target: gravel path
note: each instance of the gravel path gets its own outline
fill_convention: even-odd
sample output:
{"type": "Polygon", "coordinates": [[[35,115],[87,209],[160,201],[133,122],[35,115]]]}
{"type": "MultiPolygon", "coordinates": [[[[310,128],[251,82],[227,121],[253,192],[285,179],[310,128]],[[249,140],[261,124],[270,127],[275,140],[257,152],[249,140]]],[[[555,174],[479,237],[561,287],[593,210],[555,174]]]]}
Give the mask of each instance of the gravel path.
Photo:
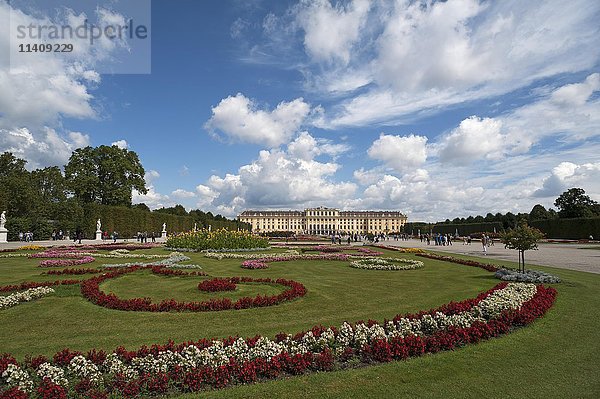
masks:
{"type": "MultiPolygon", "coordinates": [[[[600,244],[572,244],[540,243],[538,251],[525,251],[525,260],[526,264],[534,264],[593,273],[600,274],[600,244]]],[[[393,240],[383,241],[382,244],[393,246],[406,247],[413,247],[444,252],[483,257],[484,255],[481,243],[477,241],[473,241],[472,245],[464,245],[461,241],[453,243],[453,246],[436,246],[432,243],[429,247],[426,243],[411,239],[407,241],[395,241],[393,240]]],[[[499,259],[517,262],[518,260],[516,250],[505,249],[503,244],[496,242],[494,246],[488,247],[486,257],[495,259],[499,259]]]]}

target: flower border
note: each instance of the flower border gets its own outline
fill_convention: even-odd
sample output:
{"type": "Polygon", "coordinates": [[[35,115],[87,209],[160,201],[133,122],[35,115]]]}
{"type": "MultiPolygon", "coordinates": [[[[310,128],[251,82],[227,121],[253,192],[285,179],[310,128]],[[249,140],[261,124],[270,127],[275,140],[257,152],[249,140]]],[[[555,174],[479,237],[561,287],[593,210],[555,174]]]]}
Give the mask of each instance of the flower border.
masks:
{"type": "MultiPolygon", "coordinates": [[[[178,312],[188,311],[195,312],[238,310],[259,307],[272,306],[286,301],[290,301],[305,295],[307,291],[304,285],[293,280],[264,278],[238,277],[231,277],[227,279],[236,284],[241,283],[262,283],[283,285],[290,288],[277,295],[269,296],[258,295],[254,298],[248,297],[241,298],[234,302],[228,298],[212,299],[208,301],[194,302],[182,302],[172,299],[164,300],[159,303],[152,303],[152,298],[144,298],[122,299],[114,294],[107,294],[102,291],[99,286],[104,281],[147,268],[142,266],[131,266],[114,270],[81,282],[81,292],[84,297],[97,305],[112,309],[128,311],[165,312],[173,311],[178,312]]],[[[202,272],[186,272],[179,270],[173,270],[158,266],[150,266],[151,271],[157,274],[182,276],[187,275],[198,275],[207,276],[202,272]]]]}
{"type": "Polygon", "coordinates": [[[402,258],[393,258],[389,257],[387,258],[366,258],[355,260],[350,262],[350,266],[357,269],[374,270],[398,271],[401,270],[415,270],[423,267],[424,263],[420,261],[402,258]],[[396,264],[398,263],[404,263],[402,264],[396,264]]]}
{"type": "Polygon", "coordinates": [[[0,389],[4,390],[3,397],[24,398],[35,389],[41,394],[50,391],[56,397],[66,398],[69,393],[76,393],[85,397],[98,398],[117,393],[126,396],[163,394],[174,388],[182,392],[194,392],[237,384],[245,384],[287,375],[296,375],[311,371],[328,371],[358,363],[366,364],[405,359],[457,348],[509,333],[516,328],[528,325],[544,315],[555,301],[557,293],[554,288],[531,284],[503,282],[474,298],[450,303],[426,312],[397,316],[380,324],[373,321],[342,324],[341,328],[317,326],[308,331],[295,334],[278,334],[274,340],[259,336],[248,338],[230,337],[223,340],[211,341],[206,339],[178,344],[171,341],[164,345],[144,346],[136,351],[128,351],[121,347],[109,354],[100,350],[91,350],[86,355],[66,349],[55,354],[52,360],[39,356],[20,363],[8,354],[0,355],[0,389]]]}

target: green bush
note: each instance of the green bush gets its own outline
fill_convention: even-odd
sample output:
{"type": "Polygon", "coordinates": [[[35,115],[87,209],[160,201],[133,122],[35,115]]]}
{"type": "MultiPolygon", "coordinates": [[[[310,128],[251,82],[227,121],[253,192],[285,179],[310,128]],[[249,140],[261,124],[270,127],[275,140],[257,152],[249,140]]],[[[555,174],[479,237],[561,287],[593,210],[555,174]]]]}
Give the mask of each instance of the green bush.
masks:
{"type": "MultiPolygon", "coordinates": [[[[497,233],[503,230],[503,224],[500,222],[489,222],[487,223],[456,224],[436,224],[433,228],[433,233],[450,234],[454,234],[458,230],[459,235],[462,236],[478,233],[485,232],[493,232],[495,228],[497,233]]],[[[426,231],[421,231],[422,235],[426,233],[426,231]]]]}
{"type": "Polygon", "coordinates": [[[565,239],[586,239],[591,235],[596,239],[600,238],[600,217],[596,217],[592,218],[555,219],[535,220],[530,222],[531,226],[539,229],[545,234],[546,238],[565,239]]]}
{"type": "Polygon", "coordinates": [[[212,231],[204,230],[194,232],[190,231],[171,236],[167,239],[167,246],[173,248],[182,248],[196,250],[200,250],[213,249],[217,250],[222,249],[242,249],[263,248],[268,247],[269,243],[267,239],[255,235],[247,231],[231,231],[223,229],[212,231]]]}

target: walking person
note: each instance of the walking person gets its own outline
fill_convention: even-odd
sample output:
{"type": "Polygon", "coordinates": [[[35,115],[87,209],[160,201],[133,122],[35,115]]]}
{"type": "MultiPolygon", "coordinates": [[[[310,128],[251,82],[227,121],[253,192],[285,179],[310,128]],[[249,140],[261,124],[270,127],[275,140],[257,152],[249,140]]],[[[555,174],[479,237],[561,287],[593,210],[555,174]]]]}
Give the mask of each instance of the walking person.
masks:
{"type": "Polygon", "coordinates": [[[487,236],[483,235],[481,240],[483,248],[483,251],[484,255],[487,255],[487,248],[486,237],[487,236]]]}

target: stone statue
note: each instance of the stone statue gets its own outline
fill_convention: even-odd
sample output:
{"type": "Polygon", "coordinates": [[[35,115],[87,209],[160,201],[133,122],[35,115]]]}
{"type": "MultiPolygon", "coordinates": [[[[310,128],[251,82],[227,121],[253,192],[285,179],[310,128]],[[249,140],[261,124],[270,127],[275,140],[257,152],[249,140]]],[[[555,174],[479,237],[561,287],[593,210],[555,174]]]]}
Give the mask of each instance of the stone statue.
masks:
{"type": "Polygon", "coordinates": [[[193,230],[194,232],[197,231],[197,223],[194,223],[194,229],[193,230]]]}
{"type": "Polygon", "coordinates": [[[0,215],[0,229],[3,229],[5,225],[6,221],[6,211],[3,211],[0,215]]]}
{"type": "Polygon", "coordinates": [[[102,220],[98,219],[96,224],[97,230],[97,231],[101,231],[101,221],[102,220]]]}
{"type": "Polygon", "coordinates": [[[162,227],[162,231],[165,232],[166,230],[166,223],[163,223],[162,227]]]}

